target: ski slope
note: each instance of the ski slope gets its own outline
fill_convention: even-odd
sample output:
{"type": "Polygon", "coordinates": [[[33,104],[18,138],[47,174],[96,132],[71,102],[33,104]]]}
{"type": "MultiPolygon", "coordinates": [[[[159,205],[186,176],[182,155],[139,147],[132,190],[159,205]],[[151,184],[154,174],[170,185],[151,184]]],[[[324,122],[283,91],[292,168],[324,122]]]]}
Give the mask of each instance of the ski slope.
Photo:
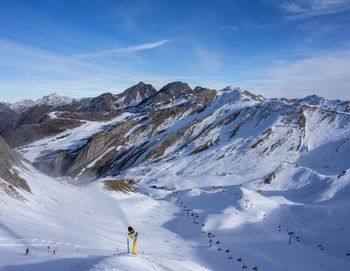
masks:
{"type": "Polygon", "coordinates": [[[27,179],[33,193],[21,192],[27,200],[21,201],[13,199],[2,193],[0,195],[1,211],[0,234],[0,270],[105,270],[109,268],[113,270],[210,270],[202,266],[200,259],[197,259],[195,250],[192,244],[161,226],[172,219],[178,208],[166,200],[156,200],[141,193],[124,194],[105,190],[100,181],[80,187],[46,176],[27,165],[27,169],[19,169],[22,177],[27,179]],[[139,256],[126,255],[126,244],[127,228],[131,224],[139,233],[139,256]],[[47,253],[47,246],[58,247],[55,255],[47,253]],[[24,256],[24,251],[28,246],[31,252],[31,256],[24,256]]]}
{"type": "MultiPolygon", "coordinates": [[[[151,188],[152,180],[146,177],[132,176],[140,180],[139,193],[126,194],[108,191],[103,188],[101,179],[91,183],[78,186],[46,176],[27,164],[26,169],[19,169],[22,177],[27,179],[33,193],[21,192],[26,199],[23,203],[1,193],[0,252],[0,271],[49,270],[89,270],[93,271],[112,270],[134,271],[145,270],[239,270],[246,266],[248,271],[256,266],[260,270],[348,270],[350,263],[348,242],[350,235],[350,225],[348,217],[350,173],[340,177],[338,183],[332,183],[329,187],[318,192],[319,175],[315,175],[312,183],[298,184],[298,194],[277,186],[274,191],[257,191],[254,182],[227,185],[227,179],[223,181],[226,185],[208,186],[209,178],[213,184],[219,177],[207,177],[207,183],[194,178],[182,181],[187,184],[181,187],[181,181],[174,191],[151,188]],[[127,255],[126,250],[127,225],[132,225],[139,233],[139,241],[138,256],[127,255]],[[47,253],[47,246],[58,247],[55,255],[47,253]],[[290,246],[288,243],[288,234],[291,230],[295,233],[290,246]],[[311,187],[320,197],[309,198],[311,187]],[[23,256],[26,247],[31,249],[31,256],[23,256]],[[208,234],[216,235],[212,239],[212,244],[210,248],[208,234]],[[195,220],[187,213],[187,209],[196,214],[195,220]]],[[[167,170],[168,177],[156,184],[169,185],[177,182],[170,177],[173,172],[167,170]]],[[[296,170],[291,167],[285,170],[296,170]]]]}

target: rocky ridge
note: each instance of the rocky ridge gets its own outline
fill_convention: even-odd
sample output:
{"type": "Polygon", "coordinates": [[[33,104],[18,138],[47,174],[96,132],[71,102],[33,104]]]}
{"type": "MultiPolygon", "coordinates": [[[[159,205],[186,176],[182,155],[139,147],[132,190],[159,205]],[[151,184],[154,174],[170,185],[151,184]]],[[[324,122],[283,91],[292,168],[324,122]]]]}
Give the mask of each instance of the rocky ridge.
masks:
{"type": "MultiPolygon", "coordinates": [[[[192,155],[198,163],[196,167],[200,167],[200,162],[218,164],[218,170],[226,174],[230,173],[229,165],[258,157],[263,160],[270,161],[273,166],[261,175],[269,175],[284,162],[296,165],[305,163],[310,152],[321,144],[329,144],[340,152],[346,151],[349,147],[349,126],[350,118],[348,112],[349,102],[327,101],[321,98],[309,97],[302,99],[267,99],[261,96],[239,88],[228,87],[218,91],[199,87],[192,89],[186,83],[174,82],[163,87],[157,92],[145,84],[140,83],[119,96],[104,94],[86,102],[80,101],[81,109],[87,112],[103,112],[110,117],[119,117],[127,113],[126,117],[115,123],[108,125],[85,138],[81,138],[77,143],[65,148],[46,149],[32,161],[35,166],[46,173],[56,176],[71,176],[77,179],[90,180],[103,176],[120,175],[135,167],[147,167],[147,165],[168,162],[173,165],[192,155]],[[135,98],[135,90],[145,89],[149,90],[140,102],[134,103],[135,99],[130,98],[127,106],[116,107],[117,100],[127,92],[135,98]],[[317,133],[330,133],[331,129],[340,135],[322,143],[315,137],[317,133]],[[94,99],[103,100],[102,104],[94,99]],[[91,105],[102,105],[96,107],[91,105]]],[[[30,150],[30,145],[20,147],[24,153],[30,150]]],[[[334,166],[336,172],[349,165],[334,166]]],[[[60,142],[62,135],[58,135],[51,139],[60,142]]],[[[77,120],[74,113],[70,119],[67,115],[67,121],[77,120]]],[[[84,118],[83,122],[88,124],[92,120],[84,118]]],[[[79,131],[78,127],[72,129],[72,133],[79,131]]],[[[71,106],[77,106],[74,102],[71,106]]]]}

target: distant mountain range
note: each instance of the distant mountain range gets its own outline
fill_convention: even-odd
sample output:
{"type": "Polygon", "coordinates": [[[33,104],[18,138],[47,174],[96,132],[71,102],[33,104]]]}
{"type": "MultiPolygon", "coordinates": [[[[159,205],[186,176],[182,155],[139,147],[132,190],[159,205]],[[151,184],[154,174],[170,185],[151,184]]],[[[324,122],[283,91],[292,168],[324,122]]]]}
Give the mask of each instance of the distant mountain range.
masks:
{"type": "MultiPolygon", "coordinates": [[[[279,168],[283,160],[297,165],[300,154],[305,155],[315,147],[315,142],[324,140],[323,144],[334,145],[338,151],[349,148],[348,138],[340,136],[349,132],[349,127],[344,124],[350,120],[350,101],[329,101],[317,96],[310,96],[300,99],[267,99],[262,96],[239,88],[229,87],[219,90],[197,87],[193,89],[187,84],[182,82],[173,82],[166,85],[158,91],[148,84],[141,82],[119,94],[106,93],[93,98],[74,99],[53,94],[42,98],[33,104],[27,103],[28,109],[16,116],[11,109],[7,109],[7,124],[1,134],[11,146],[19,149],[26,156],[32,153],[31,149],[35,148],[36,156],[27,156],[37,168],[51,175],[91,179],[110,174],[119,174],[128,169],[138,165],[163,161],[176,161],[187,155],[199,155],[199,160],[205,153],[203,163],[213,163],[218,160],[228,161],[238,159],[236,154],[239,150],[240,161],[253,155],[268,160],[278,154],[279,160],[273,167],[279,168]],[[323,139],[313,136],[318,133],[323,136],[329,135],[323,139]],[[59,143],[72,139],[68,146],[59,143]],[[83,134],[81,130],[90,131],[83,134]]],[[[227,169],[222,169],[226,175],[227,169]]]]}

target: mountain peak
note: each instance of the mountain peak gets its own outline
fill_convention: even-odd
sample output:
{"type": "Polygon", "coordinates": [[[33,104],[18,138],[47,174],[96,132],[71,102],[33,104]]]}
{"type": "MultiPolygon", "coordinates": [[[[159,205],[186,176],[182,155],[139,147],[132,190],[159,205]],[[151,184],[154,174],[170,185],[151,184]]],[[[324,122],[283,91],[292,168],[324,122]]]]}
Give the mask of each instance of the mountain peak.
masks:
{"type": "Polygon", "coordinates": [[[25,99],[12,103],[8,103],[7,106],[17,113],[19,114],[23,112],[29,108],[35,105],[35,101],[34,101],[30,99],[25,99]]]}
{"type": "Polygon", "coordinates": [[[161,88],[159,92],[178,92],[184,93],[189,91],[190,92],[192,91],[191,87],[186,83],[180,81],[177,81],[169,83],[161,88]]]}
{"type": "Polygon", "coordinates": [[[310,95],[303,98],[302,99],[298,99],[299,102],[302,103],[313,105],[318,105],[324,102],[325,100],[325,99],[319,96],[314,94],[315,95],[310,95]]]}
{"type": "Polygon", "coordinates": [[[51,94],[44,96],[36,101],[36,104],[42,105],[43,104],[56,106],[57,105],[61,105],[68,104],[74,101],[74,99],[70,97],[64,96],[60,96],[56,93],[51,93],[51,94]]]}
{"type": "Polygon", "coordinates": [[[152,96],[157,92],[155,88],[150,84],[145,84],[145,83],[141,81],[137,84],[132,86],[119,95],[120,99],[119,106],[124,107],[128,106],[135,105],[148,98],[152,96]]]}
{"type": "Polygon", "coordinates": [[[230,99],[235,100],[239,99],[240,100],[250,100],[256,102],[262,102],[266,100],[266,98],[261,95],[257,94],[255,94],[247,90],[245,90],[239,87],[232,86],[228,86],[220,90],[219,91],[219,95],[221,95],[227,98],[230,97],[230,99]]]}

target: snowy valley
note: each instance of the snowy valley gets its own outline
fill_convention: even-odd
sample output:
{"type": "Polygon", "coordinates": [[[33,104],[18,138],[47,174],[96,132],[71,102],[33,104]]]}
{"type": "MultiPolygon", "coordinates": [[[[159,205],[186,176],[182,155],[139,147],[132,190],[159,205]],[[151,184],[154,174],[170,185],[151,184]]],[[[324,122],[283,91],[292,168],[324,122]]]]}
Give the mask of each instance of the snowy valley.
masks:
{"type": "Polygon", "coordinates": [[[0,127],[0,270],[101,271],[176,270],[240,270],[283,271],[306,270],[311,271],[350,270],[350,101],[326,100],[317,96],[310,96],[300,99],[269,99],[237,87],[229,87],[219,90],[197,87],[193,89],[186,83],[178,82],[169,83],[159,90],[141,82],[119,94],[106,93],[94,98],[73,99],[50,95],[15,112],[14,106],[1,104],[6,116],[0,127]],[[139,234],[137,256],[128,254],[126,246],[127,228],[131,224],[139,234]],[[47,254],[47,246],[58,249],[56,254],[47,254]],[[32,253],[28,256],[23,256],[27,247],[32,253]]]}

